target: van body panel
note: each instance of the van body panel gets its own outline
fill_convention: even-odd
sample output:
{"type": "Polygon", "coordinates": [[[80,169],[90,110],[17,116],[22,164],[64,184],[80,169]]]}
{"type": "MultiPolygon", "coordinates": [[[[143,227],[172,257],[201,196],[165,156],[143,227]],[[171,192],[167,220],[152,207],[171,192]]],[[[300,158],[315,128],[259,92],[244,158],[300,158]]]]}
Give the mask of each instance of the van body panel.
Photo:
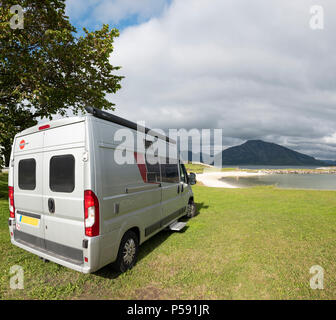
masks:
{"type": "Polygon", "coordinates": [[[124,234],[131,229],[138,233],[140,245],[171,223],[184,215],[189,200],[192,196],[191,186],[181,179],[181,170],[176,152],[175,166],[168,168],[162,160],[166,158],[166,154],[161,147],[157,154],[146,144],[149,140],[164,147],[174,147],[173,143],[164,141],[162,134],[159,141],[155,141],[155,137],[146,134],[89,114],[82,117],[75,117],[51,121],[42,131],[39,124],[16,135],[13,144],[9,175],[9,185],[14,187],[15,218],[10,218],[10,226],[11,242],[21,248],[54,262],[84,273],[93,272],[116,260],[121,240],[124,234]],[[85,234],[84,209],[84,190],[91,190],[99,201],[99,236],[90,237],[85,234]],[[123,154],[124,159],[132,159],[131,163],[121,163],[117,155],[123,154]],[[161,159],[157,165],[151,165],[148,159],[161,159]],[[135,149],[138,144],[143,144],[143,150],[135,149]],[[122,135],[126,132],[129,139],[123,140],[122,135]]]}
{"type": "Polygon", "coordinates": [[[48,148],[49,151],[58,147],[62,149],[69,148],[79,145],[83,147],[85,146],[85,141],[86,137],[85,130],[85,121],[79,121],[81,122],[73,123],[70,125],[57,127],[49,130],[44,131],[44,149],[48,148]]]}
{"type": "MultiPolygon", "coordinates": [[[[77,116],[79,117],[73,117],[63,118],[55,120],[53,120],[47,123],[50,127],[50,129],[68,125],[71,125],[78,122],[81,122],[86,119],[84,119],[84,117],[77,116]]],[[[39,129],[43,126],[47,124],[45,123],[41,123],[34,126],[24,130],[17,134],[16,137],[21,137],[32,134],[38,132],[44,132],[46,131],[39,129]]]]}
{"type": "Polygon", "coordinates": [[[163,218],[167,218],[168,217],[172,214],[180,209],[181,209],[180,192],[179,194],[180,183],[178,182],[176,183],[169,184],[167,183],[163,183],[162,190],[162,202],[163,214],[163,218]]]}
{"type": "Polygon", "coordinates": [[[71,269],[84,273],[91,273],[96,271],[102,267],[99,264],[99,256],[101,244],[101,240],[99,236],[89,240],[89,248],[83,251],[85,256],[88,257],[90,263],[84,263],[82,264],[74,263],[70,260],[65,259],[63,256],[59,256],[52,253],[50,251],[42,250],[39,248],[35,248],[21,242],[17,241],[12,237],[10,242],[14,245],[34,254],[40,257],[71,269]]]}

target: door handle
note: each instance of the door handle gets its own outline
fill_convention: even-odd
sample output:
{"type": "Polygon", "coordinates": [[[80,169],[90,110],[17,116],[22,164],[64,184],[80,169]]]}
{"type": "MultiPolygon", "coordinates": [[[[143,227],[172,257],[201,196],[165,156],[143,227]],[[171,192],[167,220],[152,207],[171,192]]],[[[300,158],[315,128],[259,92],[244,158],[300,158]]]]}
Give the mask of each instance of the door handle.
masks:
{"type": "Polygon", "coordinates": [[[48,208],[50,213],[54,213],[55,211],[55,203],[54,199],[50,198],[48,200],[48,208]]]}

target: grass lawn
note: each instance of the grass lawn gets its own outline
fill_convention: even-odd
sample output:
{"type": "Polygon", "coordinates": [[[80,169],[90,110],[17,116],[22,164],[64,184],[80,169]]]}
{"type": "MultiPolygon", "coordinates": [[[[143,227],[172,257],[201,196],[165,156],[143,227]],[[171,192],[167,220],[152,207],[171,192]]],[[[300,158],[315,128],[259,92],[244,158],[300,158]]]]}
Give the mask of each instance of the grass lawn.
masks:
{"type": "MultiPolygon", "coordinates": [[[[209,167],[200,163],[194,164],[196,163],[186,163],[185,166],[188,173],[192,172],[195,173],[203,173],[204,169],[208,169],[210,168],[209,167]]],[[[214,169],[217,171],[223,171],[221,172],[228,171],[234,171],[239,169],[237,168],[220,168],[222,169],[211,167],[210,169],[214,169]]]]}
{"type": "MultiPolygon", "coordinates": [[[[271,187],[258,187],[246,189],[221,189],[195,186],[194,191],[199,214],[188,222],[188,228],[182,233],[174,233],[163,231],[141,246],[139,261],[133,269],[122,275],[115,274],[107,267],[94,274],[85,275],[52,263],[45,263],[35,256],[10,244],[7,222],[8,216],[7,190],[0,202],[0,299],[213,299],[336,299],[336,192],[328,191],[282,190],[271,187]],[[21,265],[24,270],[24,290],[10,290],[9,285],[9,268],[14,265],[21,265]],[[321,265],[324,269],[324,290],[311,290],[309,283],[311,276],[309,270],[312,265],[321,265]]],[[[7,176],[1,175],[0,180],[5,180],[7,176]]]]}
{"type": "Polygon", "coordinates": [[[192,172],[195,173],[203,173],[204,168],[205,168],[207,167],[201,164],[198,164],[186,163],[185,166],[188,173],[192,172]]]}

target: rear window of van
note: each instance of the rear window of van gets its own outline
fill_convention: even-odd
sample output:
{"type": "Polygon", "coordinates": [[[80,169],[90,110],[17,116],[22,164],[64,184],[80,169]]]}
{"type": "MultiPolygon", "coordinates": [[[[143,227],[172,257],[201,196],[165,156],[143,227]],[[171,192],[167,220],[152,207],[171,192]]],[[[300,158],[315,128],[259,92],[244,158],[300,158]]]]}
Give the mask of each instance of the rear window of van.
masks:
{"type": "Polygon", "coordinates": [[[18,184],[20,189],[25,190],[34,190],[36,187],[36,163],[35,159],[25,159],[19,161],[18,170],[18,184]]]}
{"type": "Polygon", "coordinates": [[[51,190],[55,192],[61,192],[70,193],[74,191],[75,185],[75,159],[73,155],[61,155],[59,156],[53,156],[50,160],[50,174],[49,185],[51,190]]]}

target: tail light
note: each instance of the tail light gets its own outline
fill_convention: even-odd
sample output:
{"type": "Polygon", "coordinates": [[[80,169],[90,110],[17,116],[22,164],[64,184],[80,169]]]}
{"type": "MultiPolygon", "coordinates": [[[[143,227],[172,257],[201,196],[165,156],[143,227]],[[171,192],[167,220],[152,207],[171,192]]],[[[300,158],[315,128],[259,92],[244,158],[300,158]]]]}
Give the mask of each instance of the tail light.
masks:
{"type": "Polygon", "coordinates": [[[99,203],[98,199],[92,190],[85,190],[84,193],[84,215],[85,221],[84,219],[85,229],[85,235],[91,237],[100,235],[99,234],[99,203]]]}
{"type": "Polygon", "coordinates": [[[45,130],[50,128],[50,125],[42,125],[44,126],[40,126],[39,129],[40,130],[45,130]]]}
{"type": "Polygon", "coordinates": [[[9,186],[8,188],[9,200],[9,205],[10,217],[13,218],[15,217],[15,213],[14,198],[14,188],[9,186]]]}

